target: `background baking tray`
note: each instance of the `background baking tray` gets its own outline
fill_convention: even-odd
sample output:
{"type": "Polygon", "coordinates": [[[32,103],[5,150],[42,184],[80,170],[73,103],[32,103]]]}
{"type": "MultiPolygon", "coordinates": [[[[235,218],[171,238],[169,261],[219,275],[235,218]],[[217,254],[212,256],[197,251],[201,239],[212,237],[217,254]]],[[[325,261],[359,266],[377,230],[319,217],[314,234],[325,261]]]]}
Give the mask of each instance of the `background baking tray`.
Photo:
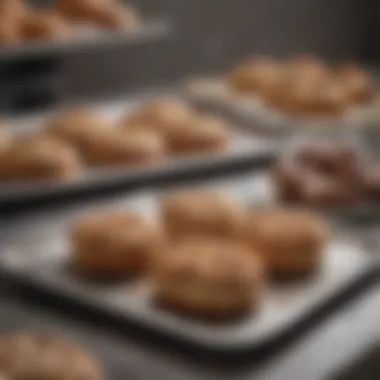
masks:
{"type": "MultiPolygon", "coordinates": [[[[233,167],[238,168],[245,165],[260,166],[267,165],[274,157],[277,152],[277,147],[275,141],[255,135],[236,124],[235,128],[238,133],[233,138],[230,148],[224,152],[218,153],[205,153],[189,155],[176,155],[159,163],[148,166],[126,168],[121,166],[117,166],[106,168],[88,168],[82,177],[62,181],[52,180],[34,181],[2,182],[0,188],[0,205],[4,204],[8,206],[11,204],[49,196],[49,197],[103,188],[119,186],[129,186],[145,180],[156,180],[164,177],[197,172],[201,173],[213,170],[233,167]]],[[[108,103],[92,104],[90,105],[111,118],[116,118],[128,110],[149,99],[153,94],[140,94],[142,95],[108,103]]],[[[31,117],[9,119],[16,132],[20,132],[33,130],[44,125],[48,119],[53,113],[47,112],[31,117]]],[[[168,96],[174,97],[172,93],[168,96]]]]}
{"type": "Polygon", "coordinates": [[[111,32],[98,28],[83,27],[78,29],[74,36],[66,41],[55,42],[43,41],[34,41],[21,44],[5,46],[1,46],[0,53],[0,58],[1,64],[17,61],[18,62],[26,58],[47,57],[66,55],[80,51],[81,52],[92,49],[99,51],[101,49],[106,49],[119,46],[125,47],[134,44],[140,44],[148,42],[154,42],[171,35],[171,22],[165,19],[153,19],[151,20],[143,20],[140,26],[133,30],[129,30],[117,32],[111,32]]]}
{"type": "MultiPolygon", "coordinates": [[[[69,299],[123,323],[133,323],[173,339],[219,353],[236,352],[260,348],[273,341],[332,302],[339,296],[346,294],[371,274],[374,268],[373,260],[359,240],[351,234],[349,238],[342,233],[334,235],[334,239],[327,246],[321,271],[311,277],[300,282],[283,283],[269,286],[263,297],[264,301],[259,310],[238,321],[214,324],[178,316],[157,307],[151,301],[152,290],[148,281],[143,279],[118,284],[96,285],[81,281],[69,273],[67,265],[70,259],[70,249],[66,238],[68,226],[72,224],[73,219],[90,209],[99,208],[99,203],[91,202],[84,204],[32,214],[34,223],[30,223],[30,216],[8,222],[1,230],[1,238],[3,250],[0,260],[0,271],[13,281],[69,299]]],[[[138,196],[108,200],[102,207],[139,211],[153,216],[157,211],[157,193],[147,193],[138,196]]],[[[213,187],[234,195],[246,203],[255,198],[244,180],[241,187],[236,179],[229,182],[219,182],[212,184],[213,187]]]]}
{"type": "Polygon", "coordinates": [[[193,104],[206,109],[217,110],[254,129],[269,134],[274,134],[288,136],[300,131],[307,129],[316,129],[320,130],[324,128],[328,131],[332,129],[341,130],[344,132],[348,129],[352,130],[367,123],[372,109],[371,105],[353,108],[341,116],[322,117],[294,117],[280,112],[266,106],[256,97],[251,95],[243,96],[233,93],[224,82],[218,77],[214,78],[210,77],[191,80],[184,85],[184,94],[193,104]]]}

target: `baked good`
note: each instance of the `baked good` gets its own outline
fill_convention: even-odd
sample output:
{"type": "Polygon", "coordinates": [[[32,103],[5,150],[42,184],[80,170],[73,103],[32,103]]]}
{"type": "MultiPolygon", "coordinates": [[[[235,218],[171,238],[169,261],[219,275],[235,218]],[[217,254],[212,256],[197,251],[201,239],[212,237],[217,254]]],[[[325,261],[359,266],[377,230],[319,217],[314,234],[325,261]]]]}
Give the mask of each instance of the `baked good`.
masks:
{"type": "Polygon", "coordinates": [[[19,24],[16,22],[9,21],[5,19],[1,18],[0,19],[0,45],[14,44],[19,42],[21,38],[19,24]]]}
{"type": "Polygon", "coordinates": [[[107,9],[112,6],[117,2],[113,0],[57,0],[56,4],[56,8],[63,14],[67,17],[76,20],[86,20],[91,21],[96,20],[97,15],[105,9],[107,9]]]}
{"type": "Polygon", "coordinates": [[[75,344],[49,334],[40,332],[14,332],[0,335],[0,373],[10,380],[33,380],[37,379],[42,380],[72,380],[77,379],[100,380],[104,379],[103,373],[95,358],[85,350],[75,344]]]}
{"type": "Polygon", "coordinates": [[[25,4],[22,0],[2,0],[0,3],[0,45],[12,44],[17,43],[21,40],[20,25],[22,20],[25,15],[27,8],[25,4]]]}
{"type": "Polygon", "coordinates": [[[295,159],[299,161],[301,165],[306,166],[312,170],[321,174],[332,175],[343,180],[359,180],[361,165],[361,160],[357,151],[352,146],[342,143],[320,142],[322,143],[314,143],[304,146],[295,153],[295,159]]]}
{"type": "Polygon", "coordinates": [[[246,213],[244,208],[237,202],[227,195],[211,189],[194,189],[190,190],[184,190],[170,194],[162,201],[161,210],[168,232],[172,238],[177,239],[190,235],[208,235],[217,237],[232,238],[238,238],[241,234],[244,227],[246,213]]]}
{"type": "Polygon", "coordinates": [[[278,197],[281,200],[302,203],[314,207],[338,205],[350,205],[359,201],[363,193],[363,170],[365,166],[357,151],[351,145],[327,142],[307,144],[296,150],[292,156],[279,160],[274,167],[272,171],[272,177],[278,197]]]}
{"type": "Polygon", "coordinates": [[[184,153],[207,152],[218,152],[227,148],[229,143],[231,129],[227,122],[220,118],[213,116],[198,116],[181,125],[174,127],[167,131],[166,138],[169,148],[174,153],[184,153]]]}
{"type": "Polygon", "coordinates": [[[75,145],[80,150],[86,149],[87,145],[92,143],[93,139],[97,140],[101,137],[109,133],[112,129],[111,123],[103,116],[90,108],[77,106],[69,108],[63,111],[51,121],[48,127],[50,133],[55,136],[70,143],[75,145]]]}
{"type": "Polygon", "coordinates": [[[302,198],[302,187],[304,180],[305,171],[303,167],[297,163],[295,159],[292,157],[278,160],[271,170],[271,178],[275,186],[276,194],[278,198],[282,201],[289,202],[300,202],[302,198]]]}
{"type": "Polygon", "coordinates": [[[275,275],[290,277],[294,275],[302,275],[312,272],[320,266],[323,255],[323,249],[326,241],[327,229],[323,221],[308,211],[279,209],[277,210],[272,210],[252,212],[246,225],[247,227],[246,236],[248,245],[262,255],[262,259],[268,271],[275,275]]]}
{"type": "Polygon", "coordinates": [[[1,156],[8,150],[11,145],[12,141],[12,136],[9,130],[6,125],[2,126],[4,125],[0,122],[0,156],[1,156]]]}
{"type": "Polygon", "coordinates": [[[44,10],[40,11],[28,11],[21,24],[21,34],[23,38],[28,39],[64,40],[70,36],[70,26],[60,14],[51,10],[44,10]]]}
{"type": "Polygon", "coordinates": [[[93,135],[92,139],[88,141],[87,145],[81,150],[88,163],[101,165],[108,164],[121,164],[128,165],[153,163],[162,160],[166,154],[166,148],[164,140],[157,132],[146,130],[137,130],[123,131],[115,130],[107,134],[93,135]]]}
{"type": "Polygon", "coordinates": [[[167,250],[154,264],[152,268],[152,277],[155,297],[163,304],[174,308],[179,311],[183,311],[205,317],[221,318],[239,315],[246,312],[253,307],[257,307],[260,297],[260,291],[263,278],[263,269],[259,260],[252,252],[237,244],[221,240],[205,239],[191,239],[179,242],[167,250]]]}
{"type": "Polygon", "coordinates": [[[332,73],[328,66],[320,59],[312,55],[303,53],[305,54],[299,54],[291,58],[284,63],[284,75],[287,81],[289,82],[301,80],[301,81],[311,83],[309,84],[323,83],[331,78],[332,73]]]}
{"type": "Polygon", "coordinates": [[[76,222],[71,230],[71,239],[73,250],[74,267],[84,274],[96,277],[123,277],[137,274],[146,268],[153,256],[162,250],[165,242],[165,237],[162,229],[158,222],[146,218],[140,214],[117,211],[90,213],[76,222]]]}
{"type": "Polygon", "coordinates": [[[28,8],[27,9],[26,3],[22,0],[2,0],[0,3],[0,17],[1,23],[5,22],[9,22],[16,23],[21,20],[24,16],[28,8]]]}
{"type": "Polygon", "coordinates": [[[138,24],[139,17],[136,11],[131,6],[127,6],[120,1],[114,0],[57,0],[57,8],[67,17],[74,20],[89,21],[109,29],[128,29],[135,28],[138,24]]]}
{"type": "Polygon", "coordinates": [[[308,74],[303,74],[289,82],[285,81],[270,93],[264,95],[264,102],[279,109],[285,112],[297,115],[333,115],[340,114],[346,110],[349,104],[345,89],[338,83],[331,81],[323,81],[308,77],[308,74]]]}
{"type": "Polygon", "coordinates": [[[336,70],[336,74],[339,81],[344,88],[346,92],[347,96],[351,102],[356,103],[360,103],[367,102],[373,99],[375,95],[375,87],[371,75],[365,70],[352,63],[348,63],[340,66],[336,70]]]}
{"type": "Polygon", "coordinates": [[[247,61],[235,68],[228,76],[228,82],[233,89],[239,92],[246,93],[255,93],[270,92],[273,87],[277,86],[282,74],[280,65],[273,61],[272,60],[258,57],[259,58],[254,58],[247,61]]]}
{"type": "Polygon", "coordinates": [[[81,172],[81,162],[75,150],[69,144],[46,137],[37,139],[20,139],[15,141],[2,157],[0,161],[0,180],[50,179],[63,179],[70,178],[77,175],[81,172]]]}
{"type": "Polygon", "coordinates": [[[122,128],[152,129],[157,131],[166,135],[166,133],[185,124],[193,118],[193,111],[184,104],[174,101],[166,99],[158,99],[147,102],[133,111],[126,114],[121,120],[120,124],[122,128]]]}

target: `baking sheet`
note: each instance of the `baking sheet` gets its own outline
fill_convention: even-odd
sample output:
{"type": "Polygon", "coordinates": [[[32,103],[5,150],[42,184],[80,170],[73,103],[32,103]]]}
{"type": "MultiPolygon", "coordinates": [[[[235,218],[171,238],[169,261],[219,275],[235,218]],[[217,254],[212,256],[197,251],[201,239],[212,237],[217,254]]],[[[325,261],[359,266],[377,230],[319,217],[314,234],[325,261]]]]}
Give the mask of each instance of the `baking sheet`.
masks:
{"type": "Polygon", "coordinates": [[[354,130],[359,126],[367,123],[372,108],[370,105],[361,107],[356,107],[349,110],[341,116],[321,116],[299,117],[288,115],[265,105],[259,98],[253,95],[245,95],[237,94],[230,90],[224,81],[219,77],[214,78],[210,77],[191,80],[184,84],[184,94],[191,102],[207,109],[217,110],[224,113],[229,116],[234,118],[256,130],[269,134],[286,135],[292,134],[305,129],[331,129],[340,130],[344,133],[347,133],[347,129],[354,130]]]}
{"type": "MultiPolygon", "coordinates": [[[[373,268],[373,260],[360,242],[352,235],[336,234],[325,250],[322,268],[317,274],[301,281],[268,286],[263,295],[263,303],[257,312],[252,312],[243,319],[232,322],[214,324],[177,315],[157,307],[152,301],[152,289],[149,281],[142,279],[110,285],[91,284],[81,281],[68,271],[67,265],[70,260],[70,249],[66,236],[68,227],[72,221],[84,212],[101,207],[135,210],[151,215],[157,213],[157,194],[148,192],[136,197],[112,199],[102,205],[92,202],[59,210],[47,211],[33,215],[31,224],[30,217],[24,217],[3,227],[2,232],[2,254],[0,258],[0,269],[13,279],[57,295],[64,296],[125,323],[132,322],[184,342],[215,351],[237,351],[258,348],[274,340],[334,300],[336,296],[341,296],[370,275],[373,268]]],[[[251,182],[243,178],[241,183],[235,179],[228,182],[219,181],[211,186],[232,194],[253,206],[256,192],[250,187],[251,182]]]]}
{"type": "MultiPolygon", "coordinates": [[[[273,140],[258,136],[235,125],[236,134],[233,138],[231,145],[225,152],[215,153],[204,153],[188,155],[178,155],[170,157],[158,163],[147,166],[140,166],[130,167],[116,166],[100,168],[88,168],[82,176],[62,181],[56,180],[5,182],[0,182],[0,203],[14,203],[42,197],[60,195],[117,185],[122,185],[126,186],[143,180],[156,179],[181,173],[203,172],[217,168],[229,167],[232,165],[238,167],[243,164],[248,164],[261,166],[269,162],[277,152],[278,148],[273,140]]],[[[112,119],[116,119],[127,111],[131,110],[139,104],[155,96],[155,93],[142,93],[141,95],[107,103],[88,104],[112,119]]],[[[54,113],[47,112],[27,118],[15,118],[9,120],[16,133],[35,130],[43,125],[54,113]]],[[[167,97],[176,97],[167,90],[167,97]]]]}
{"type": "Polygon", "coordinates": [[[41,56],[56,56],[62,54],[68,54],[93,49],[98,50],[101,48],[107,48],[119,46],[124,47],[127,45],[144,43],[159,40],[171,34],[171,25],[169,21],[164,19],[143,20],[143,22],[134,30],[126,30],[118,32],[106,30],[94,27],[84,26],[78,28],[72,37],[64,41],[30,41],[20,44],[1,46],[0,51],[0,57],[1,63],[28,58],[35,58],[41,56]]]}

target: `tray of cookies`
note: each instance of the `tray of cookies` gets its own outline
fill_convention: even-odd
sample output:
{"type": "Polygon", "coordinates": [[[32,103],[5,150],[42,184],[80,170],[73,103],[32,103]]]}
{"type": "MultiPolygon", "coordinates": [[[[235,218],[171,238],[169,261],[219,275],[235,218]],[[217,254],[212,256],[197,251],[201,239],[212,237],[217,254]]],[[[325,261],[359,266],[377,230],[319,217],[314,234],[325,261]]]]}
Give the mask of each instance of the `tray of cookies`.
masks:
{"type": "Polygon", "coordinates": [[[11,60],[42,55],[64,53],[93,48],[98,49],[102,46],[109,46],[113,45],[156,40],[170,33],[169,23],[165,20],[159,19],[145,20],[136,9],[121,0],[57,0],[48,7],[37,7],[32,0],[2,0],[0,7],[0,57],[2,61],[11,60]]]}
{"type": "Polygon", "coordinates": [[[212,78],[200,78],[188,81],[184,87],[185,94],[194,102],[206,108],[221,110],[252,127],[271,133],[287,135],[300,129],[309,128],[340,128],[355,127],[359,124],[363,124],[367,119],[371,104],[375,95],[375,84],[370,72],[355,63],[344,63],[337,65],[330,65],[318,58],[303,54],[283,60],[277,60],[262,56],[252,57],[234,68],[228,73],[212,78]]]}
{"type": "Polygon", "coordinates": [[[15,202],[27,200],[34,197],[51,196],[102,187],[131,184],[143,180],[182,173],[212,170],[219,168],[249,164],[265,165],[272,159],[276,151],[274,142],[256,135],[237,126],[233,126],[226,120],[215,115],[201,112],[176,98],[172,95],[160,98],[141,95],[141,97],[112,103],[88,106],[72,106],[52,114],[46,114],[32,118],[14,120],[14,126],[0,128],[0,202],[15,202]]]}
{"type": "Polygon", "coordinates": [[[101,205],[94,202],[33,214],[33,224],[24,216],[3,227],[0,271],[10,279],[41,291],[68,298],[122,323],[133,323],[173,339],[218,353],[237,352],[259,348],[269,344],[334,301],[339,296],[348,295],[373,272],[373,260],[362,241],[329,225],[323,217],[308,210],[256,205],[249,182],[244,177],[241,183],[235,180],[194,188],[178,188],[168,193],[147,192],[134,197],[114,199],[101,205]]]}

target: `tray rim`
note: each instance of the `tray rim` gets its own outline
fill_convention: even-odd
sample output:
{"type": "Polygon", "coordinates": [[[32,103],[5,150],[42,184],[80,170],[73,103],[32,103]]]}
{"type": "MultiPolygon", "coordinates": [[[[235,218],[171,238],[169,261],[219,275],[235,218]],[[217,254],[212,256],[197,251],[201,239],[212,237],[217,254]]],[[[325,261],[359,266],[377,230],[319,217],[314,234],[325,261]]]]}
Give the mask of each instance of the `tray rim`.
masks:
{"type": "Polygon", "coordinates": [[[134,31],[124,31],[113,33],[106,32],[98,39],[88,38],[82,37],[78,38],[74,37],[66,41],[58,42],[35,41],[13,46],[1,46],[0,55],[1,64],[5,64],[14,60],[33,59],[48,55],[51,56],[62,56],[74,53],[81,53],[88,50],[99,50],[99,48],[108,48],[116,46],[121,46],[153,42],[168,37],[172,34],[172,23],[166,18],[161,17],[143,20],[142,24],[134,31]]]}

